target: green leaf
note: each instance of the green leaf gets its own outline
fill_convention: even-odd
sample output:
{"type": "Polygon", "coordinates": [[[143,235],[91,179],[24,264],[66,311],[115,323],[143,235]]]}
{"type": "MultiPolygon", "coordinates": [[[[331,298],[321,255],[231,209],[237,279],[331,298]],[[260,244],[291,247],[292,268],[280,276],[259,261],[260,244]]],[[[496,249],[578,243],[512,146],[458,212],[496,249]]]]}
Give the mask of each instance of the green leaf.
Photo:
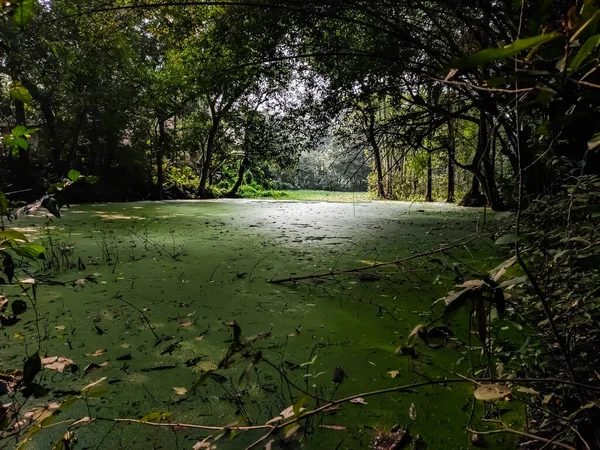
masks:
{"type": "Polygon", "coordinates": [[[71,169],[68,173],[67,177],[72,181],[74,182],[78,180],[80,178],[81,174],[80,172],[74,169],[71,169]]]}
{"type": "Polygon", "coordinates": [[[41,364],[41,360],[37,351],[35,354],[28,358],[24,365],[23,371],[23,375],[22,379],[23,383],[28,384],[32,382],[37,374],[41,371],[42,366],[41,364]]]}
{"type": "Polygon", "coordinates": [[[14,99],[28,105],[32,101],[32,97],[28,90],[24,87],[19,84],[14,83],[10,90],[10,94],[14,99]]]}
{"type": "Polygon", "coordinates": [[[155,412],[148,414],[140,419],[140,422],[159,422],[169,417],[172,414],[169,412],[155,412]]]}
{"type": "Polygon", "coordinates": [[[294,404],[293,407],[294,417],[298,418],[302,408],[308,399],[309,398],[307,394],[303,393],[304,394],[300,395],[294,404]]]}
{"type": "Polygon", "coordinates": [[[4,193],[0,191],[0,215],[4,215],[8,210],[8,202],[6,197],[4,193]]]}
{"type": "Polygon", "coordinates": [[[35,0],[21,0],[17,2],[13,19],[16,25],[20,27],[24,27],[33,17],[36,3],[35,0]]]}
{"type": "Polygon", "coordinates": [[[45,259],[45,254],[46,250],[44,246],[39,244],[29,244],[14,248],[15,253],[16,253],[20,256],[31,259],[45,259]]]}
{"type": "Polygon", "coordinates": [[[2,241],[2,239],[9,240],[18,240],[28,242],[28,240],[26,236],[21,232],[11,229],[6,229],[2,231],[0,231],[0,241],[2,241]]]}
{"type": "Polygon", "coordinates": [[[522,239],[518,236],[512,233],[509,233],[499,237],[495,242],[496,245],[508,245],[513,244],[521,240],[522,239]]]}
{"type": "Polygon", "coordinates": [[[600,34],[596,34],[588,39],[581,47],[575,57],[571,62],[568,70],[573,72],[577,71],[586,58],[591,54],[600,43],[600,34]]]}
{"type": "Polygon", "coordinates": [[[561,36],[557,31],[552,33],[544,34],[529,38],[519,39],[504,47],[500,48],[489,48],[481,50],[465,58],[460,59],[451,63],[450,67],[454,69],[460,69],[469,67],[480,66],[495,60],[511,57],[519,53],[524,50],[539,46],[555,39],[561,36]]]}
{"type": "Polygon", "coordinates": [[[92,175],[91,176],[87,176],[85,177],[85,181],[89,184],[93,185],[94,184],[99,180],[99,177],[92,175]]]}

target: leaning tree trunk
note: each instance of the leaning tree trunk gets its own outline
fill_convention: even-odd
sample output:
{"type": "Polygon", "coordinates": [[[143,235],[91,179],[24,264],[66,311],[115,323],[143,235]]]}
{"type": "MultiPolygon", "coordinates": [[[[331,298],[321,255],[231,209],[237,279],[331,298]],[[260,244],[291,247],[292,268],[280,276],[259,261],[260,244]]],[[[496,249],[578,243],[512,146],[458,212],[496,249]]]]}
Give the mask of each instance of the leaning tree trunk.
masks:
{"type": "Polygon", "coordinates": [[[227,197],[235,197],[243,181],[243,177],[247,169],[250,165],[250,161],[247,156],[244,155],[243,159],[240,165],[236,182],[229,192],[227,193],[227,197]]]}
{"type": "Polygon", "coordinates": [[[432,159],[431,152],[428,152],[427,163],[427,182],[425,200],[427,202],[431,202],[433,201],[432,194],[432,186],[433,182],[432,177],[433,179],[432,168],[432,159]]]}

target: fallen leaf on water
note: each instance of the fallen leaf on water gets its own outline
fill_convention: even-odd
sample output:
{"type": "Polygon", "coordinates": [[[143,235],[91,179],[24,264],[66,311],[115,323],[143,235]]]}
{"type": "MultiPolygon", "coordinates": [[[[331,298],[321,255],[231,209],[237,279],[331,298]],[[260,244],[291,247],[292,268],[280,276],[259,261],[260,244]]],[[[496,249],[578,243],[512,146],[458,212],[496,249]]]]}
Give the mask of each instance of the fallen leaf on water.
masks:
{"type": "Polygon", "coordinates": [[[65,330],[66,327],[63,325],[58,325],[54,327],[56,328],[54,329],[61,330],[65,330]]]}
{"type": "Polygon", "coordinates": [[[478,387],[474,393],[475,399],[483,401],[491,401],[503,399],[511,394],[511,390],[505,386],[497,384],[483,384],[478,387]]]}
{"type": "Polygon", "coordinates": [[[340,430],[340,431],[348,429],[346,427],[337,425],[320,425],[321,428],[331,429],[336,430],[340,430]]]}
{"type": "Polygon", "coordinates": [[[409,410],[409,416],[411,420],[416,420],[417,416],[416,407],[414,403],[411,403],[409,410]]]}
{"type": "Polygon", "coordinates": [[[393,370],[386,373],[389,374],[392,379],[396,378],[400,373],[398,370],[393,370]]]}
{"type": "Polygon", "coordinates": [[[126,349],[130,348],[130,344],[125,343],[120,346],[125,349],[126,349]]]}
{"type": "Polygon", "coordinates": [[[178,396],[179,395],[184,395],[187,393],[187,389],[183,387],[174,387],[172,388],[178,396]]]}
{"type": "Polygon", "coordinates": [[[108,350],[104,349],[98,349],[92,354],[86,354],[86,356],[94,357],[99,356],[100,356],[106,352],[108,350]]]}
{"type": "Polygon", "coordinates": [[[361,397],[360,397],[350,400],[350,403],[358,404],[362,404],[364,405],[369,404],[361,397]]]}
{"type": "Polygon", "coordinates": [[[64,371],[65,367],[76,364],[72,360],[64,357],[53,356],[53,357],[42,358],[41,363],[44,368],[51,370],[55,370],[61,373],[64,371]]]}
{"type": "Polygon", "coordinates": [[[200,336],[195,338],[196,341],[200,341],[204,340],[204,336],[200,336]]]}
{"type": "Polygon", "coordinates": [[[196,312],[197,311],[194,311],[192,312],[188,314],[187,313],[187,317],[189,317],[193,316],[196,312]]]}
{"type": "Polygon", "coordinates": [[[187,322],[182,322],[180,325],[183,327],[188,327],[192,325],[193,325],[193,323],[189,321],[185,321],[187,322]]]}

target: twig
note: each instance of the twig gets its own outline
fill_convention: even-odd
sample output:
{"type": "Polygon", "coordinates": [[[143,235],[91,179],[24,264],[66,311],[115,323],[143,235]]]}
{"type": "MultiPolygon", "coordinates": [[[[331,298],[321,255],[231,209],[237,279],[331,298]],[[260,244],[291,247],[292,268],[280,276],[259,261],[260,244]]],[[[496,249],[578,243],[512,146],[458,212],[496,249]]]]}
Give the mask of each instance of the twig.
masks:
{"type": "Polygon", "coordinates": [[[143,311],[128,301],[122,298],[122,295],[115,295],[114,298],[116,298],[120,300],[125,303],[139,312],[146,323],[148,327],[157,340],[158,341],[162,340],[161,339],[155,332],[149,320],[143,311]]]}
{"type": "Polygon", "coordinates": [[[474,434],[483,435],[488,435],[502,433],[509,433],[529,438],[531,439],[549,444],[569,450],[576,450],[575,447],[570,446],[562,443],[553,441],[546,438],[529,433],[516,430],[510,428],[503,423],[504,429],[502,430],[478,431],[469,428],[466,430],[474,434]]]}
{"type": "Polygon", "coordinates": [[[481,235],[481,230],[464,239],[454,243],[441,245],[429,251],[415,254],[407,257],[386,262],[376,263],[372,265],[337,271],[331,271],[317,274],[307,275],[296,277],[291,277],[269,281],[272,283],[279,284],[281,283],[293,282],[310,279],[330,277],[343,274],[355,273],[382,267],[393,265],[397,265],[403,262],[420,258],[459,247],[471,242],[481,235]]]}
{"type": "Polygon", "coordinates": [[[263,258],[262,258],[254,265],[249,274],[249,282],[253,281],[252,280],[252,276],[253,272],[256,268],[266,257],[265,255],[263,258]]]}

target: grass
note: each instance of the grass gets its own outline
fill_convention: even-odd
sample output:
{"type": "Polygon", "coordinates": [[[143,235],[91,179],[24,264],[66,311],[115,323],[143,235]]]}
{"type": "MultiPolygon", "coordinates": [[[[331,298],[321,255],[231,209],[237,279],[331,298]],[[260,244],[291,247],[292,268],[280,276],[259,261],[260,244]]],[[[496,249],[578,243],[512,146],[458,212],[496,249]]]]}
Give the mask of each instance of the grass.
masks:
{"type": "Polygon", "coordinates": [[[315,190],[295,190],[291,191],[282,191],[286,194],[283,198],[292,200],[313,201],[344,202],[364,202],[373,200],[373,196],[372,193],[366,192],[339,192],[315,190]]]}

